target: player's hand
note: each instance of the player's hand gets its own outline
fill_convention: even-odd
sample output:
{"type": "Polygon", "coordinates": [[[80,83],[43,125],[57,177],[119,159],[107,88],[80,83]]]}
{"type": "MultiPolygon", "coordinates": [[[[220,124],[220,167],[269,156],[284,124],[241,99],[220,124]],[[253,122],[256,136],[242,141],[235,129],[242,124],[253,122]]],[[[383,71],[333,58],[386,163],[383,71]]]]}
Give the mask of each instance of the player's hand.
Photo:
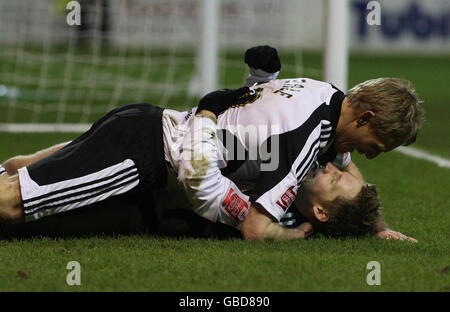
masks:
{"type": "Polygon", "coordinates": [[[203,110],[207,110],[215,114],[216,118],[217,117],[229,108],[233,106],[243,104],[247,102],[252,100],[257,95],[255,91],[247,87],[243,87],[238,89],[225,89],[211,92],[207,94],[200,99],[199,104],[197,110],[198,113],[203,110]]]}
{"type": "Polygon", "coordinates": [[[411,242],[417,243],[418,241],[415,239],[411,237],[409,237],[399,232],[394,231],[390,230],[384,230],[386,231],[381,231],[376,234],[375,237],[387,239],[402,240],[407,240],[411,242]]]}
{"type": "Polygon", "coordinates": [[[281,67],[280,59],[276,49],[266,45],[262,46],[258,46],[248,49],[245,53],[244,61],[249,66],[255,69],[261,69],[268,73],[274,73],[280,71],[281,67]]]}
{"type": "Polygon", "coordinates": [[[305,222],[301,224],[295,229],[302,231],[304,234],[304,238],[306,238],[310,236],[314,233],[312,224],[308,222],[305,222]]]}

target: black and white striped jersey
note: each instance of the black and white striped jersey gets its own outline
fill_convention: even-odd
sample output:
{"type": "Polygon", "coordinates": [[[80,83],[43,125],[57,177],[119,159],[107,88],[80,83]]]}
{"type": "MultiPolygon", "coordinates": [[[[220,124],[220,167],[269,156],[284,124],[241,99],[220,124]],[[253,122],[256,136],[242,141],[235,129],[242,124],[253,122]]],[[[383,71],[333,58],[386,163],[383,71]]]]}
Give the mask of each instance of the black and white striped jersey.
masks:
{"type": "MultiPolygon", "coordinates": [[[[188,193],[196,211],[201,215],[213,221],[218,221],[237,226],[242,221],[251,202],[260,204],[278,221],[282,218],[294,199],[302,181],[320,156],[325,154],[332,144],[341,109],[341,105],[345,95],[331,84],[306,78],[275,80],[253,87],[257,95],[252,102],[229,109],[219,116],[216,125],[206,121],[208,132],[216,131],[217,136],[213,138],[204,135],[197,139],[186,139],[186,135],[201,131],[199,127],[193,127],[195,109],[187,112],[163,111],[163,128],[166,159],[182,179],[186,172],[179,172],[180,168],[191,173],[199,168],[194,161],[183,161],[183,153],[194,152],[193,145],[204,147],[207,140],[214,140],[217,150],[211,143],[208,153],[217,156],[209,159],[208,168],[202,163],[202,179],[188,193]]],[[[344,167],[350,162],[350,154],[340,155],[334,153],[333,157],[337,166],[344,167]]]]}

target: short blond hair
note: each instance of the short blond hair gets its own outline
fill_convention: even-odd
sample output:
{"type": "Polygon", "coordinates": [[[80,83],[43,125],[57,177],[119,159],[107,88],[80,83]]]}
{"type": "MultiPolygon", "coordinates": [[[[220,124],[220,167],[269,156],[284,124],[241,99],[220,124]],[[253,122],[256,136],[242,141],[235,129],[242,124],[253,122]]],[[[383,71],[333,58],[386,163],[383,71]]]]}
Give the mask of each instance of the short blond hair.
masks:
{"type": "Polygon", "coordinates": [[[379,139],[392,148],[402,145],[408,145],[414,142],[423,120],[423,110],[421,105],[422,101],[418,97],[410,81],[397,78],[378,78],[363,82],[355,86],[348,91],[347,98],[349,105],[357,111],[370,110],[375,113],[375,117],[371,119],[370,125],[375,134],[379,139]]]}

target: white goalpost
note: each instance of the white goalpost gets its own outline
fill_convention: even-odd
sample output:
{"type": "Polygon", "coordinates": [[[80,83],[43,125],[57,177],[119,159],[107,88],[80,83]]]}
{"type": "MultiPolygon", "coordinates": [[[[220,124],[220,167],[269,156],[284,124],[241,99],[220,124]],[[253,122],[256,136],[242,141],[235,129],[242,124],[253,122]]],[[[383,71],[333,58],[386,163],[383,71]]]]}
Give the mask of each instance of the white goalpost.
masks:
{"type": "Polygon", "coordinates": [[[324,80],[333,84],[345,92],[347,91],[348,68],[349,24],[349,0],[327,0],[324,17],[325,25],[323,69],[324,69],[324,80]]]}
{"type": "Polygon", "coordinates": [[[201,40],[199,47],[197,61],[197,73],[191,81],[190,94],[199,95],[205,94],[218,88],[218,74],[219,40],[219,20],[220,8],[219,4],[220,0],[201,0],[201,16],[202,23],[201,30],[201,40]]]}
{"type": "Polygon", "coordinates": [[[233,88],[241,86],[248,72],[242,58],[245,50],[251,46],[267,44],[276,47],[283,57],[281,78],[308,77],[329,81],[346,92],[347,87],[349,0],[323,0],[319,1],[299,0],[104,0],[79,0],[81,8],[81,26],[67,25],[68,4],[71,0],[17,0],[0,2],[0,95],[0,131],[21,132],[83,132],[99,117],[114,107],[131,102],[148,102],[156,105],[182,110],[195,106],[202,95],[219,88],[233,88]],[[310,54],[323,53],[322,65],[310,61],[310,54]]]}

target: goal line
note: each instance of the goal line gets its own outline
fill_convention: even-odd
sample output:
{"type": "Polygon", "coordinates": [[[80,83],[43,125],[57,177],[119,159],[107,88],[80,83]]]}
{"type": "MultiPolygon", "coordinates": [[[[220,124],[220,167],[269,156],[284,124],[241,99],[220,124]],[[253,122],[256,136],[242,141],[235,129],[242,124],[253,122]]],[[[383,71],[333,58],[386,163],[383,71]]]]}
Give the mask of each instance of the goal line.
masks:
{"type": "Polygon", "coordinates": [[[73,132],[71,133],[78,132],[84,132],[88,130],[92,124],[70,124],[66,123],[62,124],[63,123],[36,124],[28,123],[24,124],[16,123],[4,123],[0,125],[0,132],[21,133],[34,133],[57,132],[64,132],[68,133],[73,132]]]}
{"type": "MultiPolygon", "coordinates": [[[[30,124],[4,123],[0,125],[0,132],[19,133],[47,133],[51,132],[70,133],[81,133],[86,131],[90,128],[91,124],[30,124]]],[[[415,148],[400,146],[394,150],[407,156],[427,161],[434,163],[443,168],[450,168],[450,160],[440,156],[432,154],[426,151],[415,148]]]]}

